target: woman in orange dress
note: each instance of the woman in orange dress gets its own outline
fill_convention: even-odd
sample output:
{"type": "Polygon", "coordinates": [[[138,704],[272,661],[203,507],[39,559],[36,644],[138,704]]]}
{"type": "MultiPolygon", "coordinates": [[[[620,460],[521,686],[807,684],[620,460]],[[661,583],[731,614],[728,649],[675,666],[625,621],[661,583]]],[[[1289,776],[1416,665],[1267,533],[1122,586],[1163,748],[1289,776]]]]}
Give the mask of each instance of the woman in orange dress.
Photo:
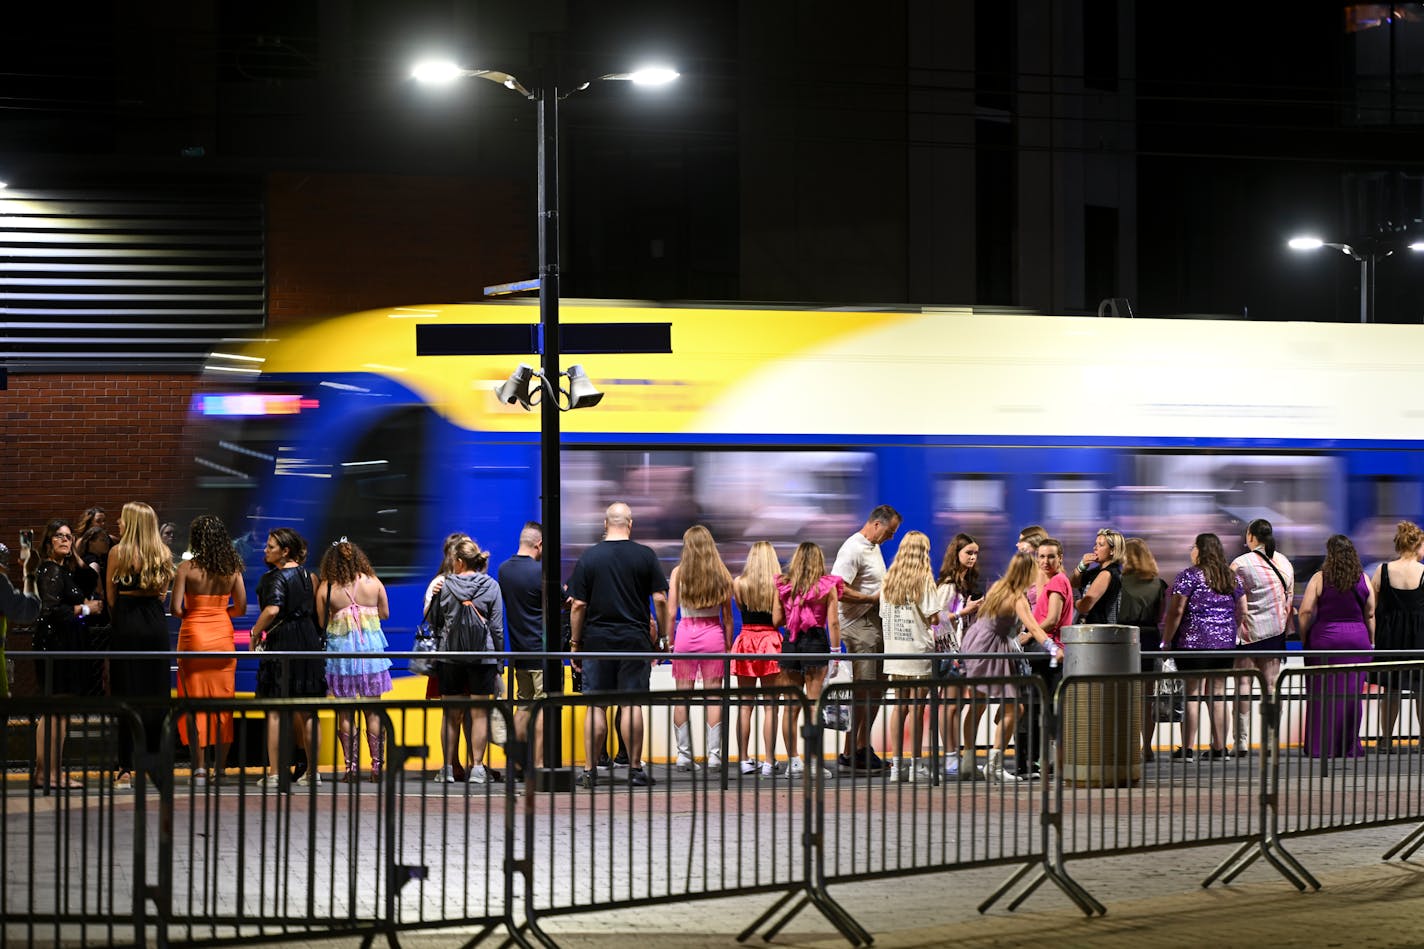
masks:
{"type": "MultiPolygon", "coordinates": [[[[172,613],[182,618],[177,647],[182,652],[233,652],[234,646],[233,618],[245,615],[247,607],[241,562],[223,521],[212,515],[201,515],[190,526],[191,559],[181,563],[173,586],[172,613]]],[[[226,753],[233,736],[233,715],[230,709],[222,712],[181,716],[178,725],[180,739],[191,748],[194,785],[204,785],[208,779],[207,748],[216,748],[211,773],[213,782],[218,781],[226,766],[226,753]]],[[[177,692],[180,698],[219,699],[234,700],[236,659],[231,657],[204,659],[183,657],[178,660],[177,692]]]]}

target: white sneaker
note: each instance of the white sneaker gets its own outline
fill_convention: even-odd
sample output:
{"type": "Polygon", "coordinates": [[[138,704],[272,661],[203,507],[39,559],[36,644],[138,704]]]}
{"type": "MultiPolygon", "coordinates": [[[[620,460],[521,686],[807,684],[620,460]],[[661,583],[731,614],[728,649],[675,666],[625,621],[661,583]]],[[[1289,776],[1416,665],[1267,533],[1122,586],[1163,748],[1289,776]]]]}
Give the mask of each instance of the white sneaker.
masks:
{"type": "Polygon", "coordinates": [[[760,775],[764,778],[773,778],[783,774],[783,770],[781,765],[773,761],[765,761],[760,767],[760,775]]]}
{"type": "Polygon", "coordinates": [[[280,787],[280,775],[276,774],[272,774],[258,780],[257,784],[259,787],[266,788],[276,789],[280,787]]]}
{"type": "Polygon", "coordinates": [[[909,781],[911,772],[897,761],[892,764],[888,773],[889,783],[901,783],[909,781]]]}
{"type": "Polygon", "coordinates": [[[929,764],[918,760],[911,774],[911,781],[929,784],[933,784],[933,776],[929,764]]]}
{"type": "Polygon", "coordinates": [[[764,766],[760,764],[754,759],[746,759],[741,762],[741,773],[744,775],[750,775],[758,773],[764,766]]]}
{"type": "Polygon", "coordinates": [[[483,785],[488,783],[489,779],[487,768],[483,765],[474,765],[468,771],[466,780],[468,784],[472,784],[483,785]]]}
{"type": "Polygon", "coordinates": [[[312,771],[308,771],[294,782],[296,785],[304,787],[316,786],[320,786],[322,782],[319,773],[312,771]]]}
{"type": "Polygon", "coordinates": [[[786,770],[786,775],[788,778],[797,777],[803,777],[806,770],[803,760],[800,756],[794,756],[789,761],[786,770]]]}
{"type": "Polygon", "coordinates": [[[951,753],[945,757],[944,774],[947,778],[958,780],[960,773],[960,756],[956,753],[951,753]]]}
{"type": "Polygon", "coordinates": [[[431,779],[433,783],[454,783],[454,778],[453,767],[450,765],[445,765],[440,768],[431,779]]]}

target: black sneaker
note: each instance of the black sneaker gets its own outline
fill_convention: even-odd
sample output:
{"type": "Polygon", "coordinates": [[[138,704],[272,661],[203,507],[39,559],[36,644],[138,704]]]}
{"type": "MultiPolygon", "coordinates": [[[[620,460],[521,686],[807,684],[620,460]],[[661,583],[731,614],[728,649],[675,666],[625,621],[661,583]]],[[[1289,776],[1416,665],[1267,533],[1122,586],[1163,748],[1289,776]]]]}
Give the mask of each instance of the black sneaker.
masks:
{"type": "Polygon", "coordinates": [[[597,763],[597,767],[602,768],[606,770],[610,770],[612,766],[612,761],[606,751],[601,752],[597,763]]]}
{"type": "Polygon", "coordinates": [[[627,752],[625,749],[620,749],[616,755],[612,760],[613,765],[618,766],[629,766],[629,760],[627,752]]]}
{"type": "Polygon", "coordinates": [[[578,786],[585,789],[591,790],[595,788],[597,784],[597,777],[594,771],[585,770],[581,775],[578,781],[578,786]]]}
{"type": "Polygon", "coordinates": [[[837,756],[837,764],[840,769],[849,770],[854,766],[854,760],[849,753],[842,753],[837,756]]]}
{"type": "Polygon", "coordinates": [[[1222,748],[1220,749],[1210,749],[1204,757],[1210,760],[1232,759],[1234,756],[1230,749],[1222,748]]]}
{"type": "Polygon", "coordinates": [[[1187,747],[1180,747],[1171,753],[1170,758],[1176,760],[1184,760],[1191,761],[1195,759],[1194,749],[1187,747]]]}
{"type": "Polygon", "coordinates": [[[886,769],[884,762],[868,745],[866,748],[858,750],[855,755],[855,767],[864,771],[868,774],[874,775],[883,773],[886,769]]]}
{"type": "Polygon", "coordinates": [[[644,769],[640,768],[633,768],[629,770],[628,782],[631,787],[648,787],[654,785],[656,782],[654,778],[646,773],[644,769]]]}

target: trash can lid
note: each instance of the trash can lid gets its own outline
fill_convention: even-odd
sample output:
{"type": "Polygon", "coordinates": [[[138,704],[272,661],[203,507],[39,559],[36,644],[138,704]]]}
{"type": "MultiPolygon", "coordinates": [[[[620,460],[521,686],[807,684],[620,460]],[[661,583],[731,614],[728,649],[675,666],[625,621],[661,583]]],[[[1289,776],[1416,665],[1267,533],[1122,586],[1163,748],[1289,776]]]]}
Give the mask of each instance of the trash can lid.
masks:
{"type": "Polygon", "coordinates": [[[1081,624],[1062,627],[1060,631],[1061,638],[1065,646],[1074,645],[1137,645],[1139,638],[1139,628],[1135,626],[1114,624],[1081,624]]]}

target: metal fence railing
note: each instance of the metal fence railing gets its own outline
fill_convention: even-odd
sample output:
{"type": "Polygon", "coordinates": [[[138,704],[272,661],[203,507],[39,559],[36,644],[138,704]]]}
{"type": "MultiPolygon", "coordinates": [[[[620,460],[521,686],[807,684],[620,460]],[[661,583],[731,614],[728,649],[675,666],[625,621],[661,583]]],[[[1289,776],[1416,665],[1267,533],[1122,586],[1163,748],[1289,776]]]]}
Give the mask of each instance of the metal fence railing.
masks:
{"type": "MultiPolygon", "coordinates": [[[[740,936],[775,936],[809,906],[853,944],[869,944],[873,935],[854,917],[854,882],[999,866],[1013,868],[1010,877],[978,905],[1018,907],[1048,880],[1089,916],[1107,909],[1067,871],[1071,861],[1209,845],[1236,845],[1203,882],[1229,882],[1262,857],[1299,890],[1320,884],[1282,845],[1292,837],[1424,821],[1424,751],[1417,726],[1424,661],[1340,666],[1312,652],[1320,664],[1287,667],[1272,684],[1253,670],[1074,676],[1048,694],[1043,677],[935,678],[827,686],[814,703],[794,688],[556,694],[519,706],[505,698],[301,699],[14,698],[0,704],[7,773],[0,805],[0,920],[5,944],[131,945],[300,940],[338,934],[393,940],[403,931],[462,926],[479,939],[502,932],[519,945],[557,945],[544,923],[551,918],[733,896],[766,898],[740,936]],[[563,745],[544,756],[529,739],[557,717],[563,745]],[[1014,740],[1016,718],[1037,737],[1014,740]],[[1251,711],[1227,716],[1239,696],[1251,711]],[[854,736],[863,721],[872,751],[854,736]],[[114,779],[132,765],[132,787],[114,779]],[[600,717],[608,732],[591,741],[600,717]]],[[[1421,826],[1385,854],[1408,856],[1424,844],[1421,826]]]]}

